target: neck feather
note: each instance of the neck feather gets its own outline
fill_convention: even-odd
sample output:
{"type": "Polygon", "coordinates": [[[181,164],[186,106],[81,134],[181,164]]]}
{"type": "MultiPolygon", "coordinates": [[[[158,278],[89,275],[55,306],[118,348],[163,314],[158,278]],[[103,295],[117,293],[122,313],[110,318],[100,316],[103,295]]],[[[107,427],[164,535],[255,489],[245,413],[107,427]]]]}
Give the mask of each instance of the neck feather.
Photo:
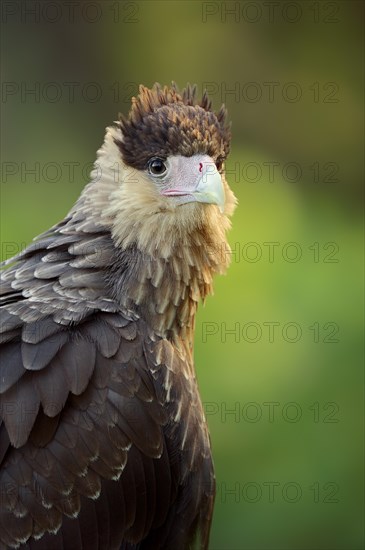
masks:
{"type": "Polygon", "coordinates": [[[235,199],[224,179],[227,203],[226,211],[223,215],[215,205],[191,203],[182,207],[161,198],[154,185],[142,172],[123,165],[115,139],[120,137],[116,128],[110,128],[107,133],[104,144],[98,153],[97,168],[93,175],[101,174],[100,180],[88,185],[72,212],[78,219],[85,217],[92,220],[111,234],[114,250],[112,265],[107,266],[107,284],[113,298],[123,308],[141,315],[159,335],[165,336],[175,332],[183,335],[193,328],[197,304],[212,292],[212,281],[214,274],[225,272],[230,260],[230,249],[226,239],[226,232],[230,226],[229,216],[234,209],[235,199]]]}
{"type": "Polygon", "coordinates": [[[198,302],[205,299],[208,294],[212,293],[212,281],[214,274],[224,272],[229,262],[230,250],[225,240],[218,243],[210,239],[208,235],[201,231],[196,231],[184,245],[177,242],[172,246],[171,240],[165,247],[166,254],[161,255],[140,249],[136,244],[116,247],[115,258],[110,277],[108,281],[113,294],[113,298],[120,303],[122,307],[139,313],[159,335],[168,336],[174,333],[184,337],[192,331],[198,302]]]}

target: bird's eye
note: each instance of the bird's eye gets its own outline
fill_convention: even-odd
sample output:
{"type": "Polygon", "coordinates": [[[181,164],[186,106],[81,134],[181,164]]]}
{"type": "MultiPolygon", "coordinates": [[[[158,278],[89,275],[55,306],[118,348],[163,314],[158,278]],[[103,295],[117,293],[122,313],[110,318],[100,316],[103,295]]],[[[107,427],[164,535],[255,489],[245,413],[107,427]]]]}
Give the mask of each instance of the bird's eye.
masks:
{"type": "Polygon", "coordinates": [[[148,170],[151,175],[156,176],[162,176],[166,173],[167,169],[165,162],[160,158],[154,158],[149,161],[148,166],[148,170]]]}

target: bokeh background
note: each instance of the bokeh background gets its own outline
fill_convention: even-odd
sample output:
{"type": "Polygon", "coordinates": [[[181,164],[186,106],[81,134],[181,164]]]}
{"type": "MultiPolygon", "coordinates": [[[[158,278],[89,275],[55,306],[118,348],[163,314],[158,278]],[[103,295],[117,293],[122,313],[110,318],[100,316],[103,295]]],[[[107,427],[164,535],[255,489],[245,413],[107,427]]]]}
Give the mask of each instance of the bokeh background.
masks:
{"type": "Polygon", "coordinates": [[[225,101],[232,120],[232,153],[226,165],[229,181],[239,200],[230,237],[233,253],[229,274],[216,280],[215,295],[198,314],[195,351],[198,376],[212,439],[218,489],[211,539],[211,550],[356,550],[364,547],[363,514],[363,220],[362,211],[363,157],[363,3],[354,1],[240,2],[159,1],[39,2],[2,1],[2,145],[1,230],[3,259],[9,257],[66,214],[88,179],[96,149],[102,144],[105,126],[116,119],[118,111],[126,112],[139,83],[196,83],[201,91],[206,86],[217,108],[225,101]]]}

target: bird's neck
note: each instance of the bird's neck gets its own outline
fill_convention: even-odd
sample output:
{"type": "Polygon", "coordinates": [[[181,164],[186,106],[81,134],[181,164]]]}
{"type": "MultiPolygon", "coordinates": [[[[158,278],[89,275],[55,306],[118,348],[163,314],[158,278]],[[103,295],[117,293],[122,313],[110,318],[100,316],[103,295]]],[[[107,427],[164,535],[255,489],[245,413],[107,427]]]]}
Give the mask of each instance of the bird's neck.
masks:
{"type": "Polygon", "coordinates": [[[134,311],[145,320],[150,327],[160,336],[167,337],[191,338],[194,326],[195,315],[198,303],[205,300],[206,296],[212,293],[212,282],[214,274],[224,272],[230,260],[230,250],[226,240],[218,242],[200,230],[190,236],[189,242],[179,243],[171,247],[168,257],[162,257],[158,254],[152,255],[140,250],[136,245],[115,248],[115,260],[112,267],[112,275],[109,280],[113,297],[123,309],[134,311]]]}
{"type": "MultiPolygon", "coordinates": [[[[124,309],[139,314],[157,334],[165,337],[177,332],[183,336],[188,331],[192,332],[198,302],[212,292],[212,281],[214,274],[225,272],[230,260],[230,251],[225,235],[230,226],[229,216],[234,208],[235,198],[225,183],[227,211],[223,216],[216,205],[192,203],[179,207],[168,206],[153,186],[140,171],[123,168],[117,178],[111,169],[119,160],[119,151],[114,142],[117,135],[112,128],[106,135],[104,144],[98,153],[98,162],[101,168],[102,177],[85,188],[71,215],[78,229],[90,231],[89,224],[96,224],[109,235],[113,248],[112,258],[106,267],[108,294],[124,309]]],[[[97,176],[96,170],[92,175],[97,176]]]]}
{"type": "Polygon", "coordinates": [[[116,260],[112,267],[113,274],[111,278],[113,297],[124,307],[138,312],[158,334],[165,336],[174,333],[184,334],[192,329],[198,302],[212,292],[212,279],[215,274],[225,272],[230,260],[230,249],[225,235],[230,226],[230,222],[227,216],[222,214],[217,206],[209,204],[190,203],[180,207],[166,205],[147,181],[138,181],[142,174],[136,174],[137,181],[127,181],[114,189],[100,210],[102,223],[109,228],[114,243],[116,260]]]}

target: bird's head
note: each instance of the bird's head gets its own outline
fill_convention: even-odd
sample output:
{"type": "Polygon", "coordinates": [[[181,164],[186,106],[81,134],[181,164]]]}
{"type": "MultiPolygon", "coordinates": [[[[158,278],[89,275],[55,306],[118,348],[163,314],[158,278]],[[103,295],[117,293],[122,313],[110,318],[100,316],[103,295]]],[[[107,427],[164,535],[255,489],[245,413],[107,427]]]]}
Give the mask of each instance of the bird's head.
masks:
{"type": "Polygon", "coordinates": [[[132,98],[132,105],[128,116],[121,116],[113,128],[109,128],[104,145],[99,152],[99,163],[104,174],[118,184],[114,189],[107,208],[103,212],[103,218],[111,223],[113,235],[118,245],[124,247],[137,243],[139,248],[153,254],[152,247],[161,248],[163,242],[168,257],[177,241],[182,245],[196,229],[218,224],[224,231],[229,226],[227,216],[234,212],[235,198],[225,179],[224,163],[229,152],[231,134],[224,105],[217,113],[213,111],[211,102],[206,93],[198,101],[195,87],[188,86],[180,93],[174,83],[171,87],[155,85],[150,89],[140,85],[139,96],[132,98]]]}
{"type": "Polygon", "coordinates": [[[126,165],[143,172],[147,180],[152,182],[159,196],[163,198],[167,209],[192,202],[216,204],[224,212],[225,196],[221,174],[230,147],[230,130],[226,123],[226,112],[224,105],[216,115],[212,110],[210,101],[205,93],[201,101],[196,102],[196,89],[189,86],[180,94],[174,85],[170,88],[155,85],[151,90],[141,85],[139,97],[133,99],[132,108],[127,118],[121,117],[120,123],[124,139],[117,142],[126,165]]]}

